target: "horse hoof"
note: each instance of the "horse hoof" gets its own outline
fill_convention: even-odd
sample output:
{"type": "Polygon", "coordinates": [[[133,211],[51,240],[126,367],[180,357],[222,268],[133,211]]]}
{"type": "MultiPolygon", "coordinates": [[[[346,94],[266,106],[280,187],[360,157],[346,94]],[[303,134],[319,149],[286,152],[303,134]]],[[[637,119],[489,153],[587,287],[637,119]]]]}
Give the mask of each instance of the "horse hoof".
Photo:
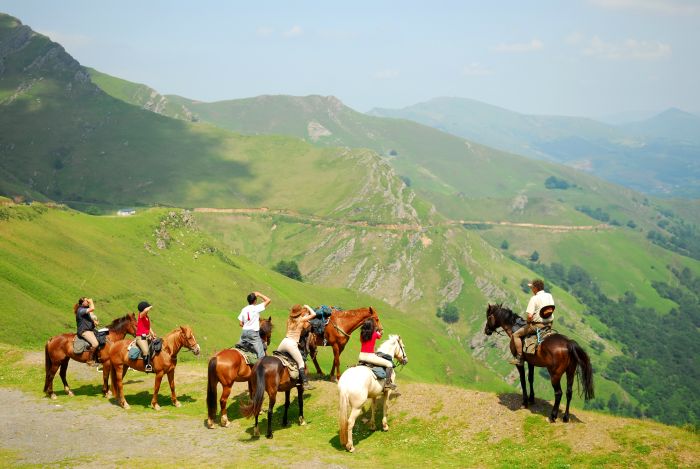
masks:
{"type": "Polygon", "coordinates": [[[383,425],[382,430],[385,432],[389,431],[389,426],[387,425],[383,425]]]}
{"type": "Polygon", "coordinates": [[[155,410],[160,410],[161,407],[156,403],[157,404],[152,404],[152,408],[155,410]]]}
{"type": "Polygon", "coordinates": [[[562,420],[564,423],[568,423],[569,421],[569,416],[567,415],[568,416],[564,416],[562,419],[562,420]]]}
{"type": "Polygon", "coordinates": [[[355,450],[354,446],[350,446],[346,448],[348,452],[353,453],[355,450]]]}
{"type": "Polygon", "coordinates": [[[255,437],[259,437],[260,435],[259,430],[258,428],[254,428],[253,432],[253,436],[255,437]]]}
{"type": "Polygon", "coordinates": [[[108,391],[104,396],[105,398],[110,399],[114,396],[113,395],[111,391],[108,391]]]}
{"type": "Polygon", "coordinates": [[[550,416],[548,419],[549,423],[554,423],[556,422],[556,418],[554,418],[550,416]]]}
{"type": "Polygon", "coordinates": [[[49,394],[51,395],[49,396],[51,400],[57,400],[57,395],[55,393],[51,393],[53,394],[49,394]]]}
{"type": "Polygon", "coordinates": [[[67,393],[68,396],[70,397],[74,397],[74,393],[73,392],[69,390],[67,393]]]}
{"type": "Polygon", "coordinates": [[[128,403],[124,402],[123,404],[122,402],[122,407],[125,409],[129,409],[130,407],[130,405],[128,403]]]}
{"type": "Polygon", "coordinates": [[[521,404],[520,409],[527,409],[528,407],[528,406],[527,402],[525,402],[521,404]]]}
{"type": "Polygon", "coordinates": [[[221,423],[221,426],[225,428],[229,428],[231,424],[230,421],[226,420],[226,421],[221,423]]]}
{"type": "Polygon", "coordinates": [[[266,436],[267,439],[272,439],[273,437],[273,435],[271,434],[267,435],[266,436]]]}
{"type": "Polygon", "coordinates": [[[213,422],[209,419],[208,421],[207,419],[207,426],[209,429],[213,429],[214,427],[214,426],[213,422]]]}
{"type": "Polygon", "coordinates": [[[180,408],[181,407],[181,403],[179,401],[175,401],[173,404],[176,408],[180,408]]]}
{"type": "Polygon", "coordinates": [[[301,426],[305,426],[306,424],[306,422],[304,418],[303,417],[299,417],[299,425],[301,426]]]}

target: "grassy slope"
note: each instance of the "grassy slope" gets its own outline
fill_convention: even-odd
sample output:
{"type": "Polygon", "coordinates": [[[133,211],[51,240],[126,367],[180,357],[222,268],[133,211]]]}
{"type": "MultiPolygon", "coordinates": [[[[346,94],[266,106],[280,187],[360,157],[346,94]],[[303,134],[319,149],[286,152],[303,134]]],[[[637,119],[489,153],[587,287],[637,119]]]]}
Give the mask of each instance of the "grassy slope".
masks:
{"type": "MultiPolygon", "coordinates": [[[[206,354],[236,342],[241,332],[235,318],[248,291],[259,290],[274,298],[270,311],[277,326],[273,340],[275,345],[282,337],[286,315],[291,305],[297,303],[342,305],[348,308],[372,305],[377,308],[388,332],[401,334],[411,351],[411,367],[406,369],[406,377],[416,380],[482,386],[489,389],[503,389],[504,385],[497,377],[477,363],[464,349],[453,347],[453,342],[440,333],[438,325],[418,321],[411,315],[404,314],[381,301],[346,289],[333,289],[293,281],[246,259],[222,250],[210,252],[217,245],[205,232],[167,225],[171,240],[169,248],[161,250],[155,247],[154,231],[167,211],[153,210],[130,217],[93,217],[76,212],[36,207],[17,206],[9,209],[20,216],[0,223],[1,241],[0,283],[3,291],[0,322],[0,342],[40,349],[47,337],[74,328],[71,306],[80,295],[89,295],[96,299],[98,316],[103,323],[134,309],[137,302],[145,298],[155,305],[154,327],[161,335],[182,322],[192,325],[206,354]],[[451,377],[444,373],[448,366],[454,372],[451,377]]],[[[359,340],[351,343],[343,356],[343,363],[351,363],[359,350],[359,340]]],[[[330,350],[323,350],[324,364],[328,372],[330,350]]]]}

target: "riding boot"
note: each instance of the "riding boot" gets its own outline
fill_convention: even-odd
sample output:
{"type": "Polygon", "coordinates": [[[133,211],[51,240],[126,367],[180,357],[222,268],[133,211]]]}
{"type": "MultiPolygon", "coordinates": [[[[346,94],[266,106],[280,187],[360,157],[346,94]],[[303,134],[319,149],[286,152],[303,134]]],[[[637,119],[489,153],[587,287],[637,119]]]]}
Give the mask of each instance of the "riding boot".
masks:
{"type": "Polygon", "coordinates": [[[94,358],[96,350],[93,349],[92,346],[88,346],[85,351],[89,352],[89,357],[87,361],[85,362],[89,367],[95,366],[95,360],[94,358]]]}
{"type": "Polygon", "coordinates": [[[395,376],[395,372],[392,368],[387,370],[387,377],[385,383],[385,389],[388,389],[392,391],[392,396],[395,397],[402,396],[398,389],[394,381],[395,376]]]}
{"type": "Polygon", "coordinates": [[[517,366],[523,366],[523,355],[521,354],[516,355],[513,359],[509,360],[509,363],[514,365],[517,366]]]}
{"type": "Polygon", "coordinates": [[[305,372],[305,368],[300,368],[299,371],[299,378],[302,383],[304,389],[306,390],[310,390],[315,389],[315,386],[309,382],[305,372]]]}
{"type": "Polygon", "coordinates": [[[145,364],[144,371],[148,373],[148,372],[152,372],[152,367],[150,361],[150,355],[147,355],[144,359],[145,364]]]}

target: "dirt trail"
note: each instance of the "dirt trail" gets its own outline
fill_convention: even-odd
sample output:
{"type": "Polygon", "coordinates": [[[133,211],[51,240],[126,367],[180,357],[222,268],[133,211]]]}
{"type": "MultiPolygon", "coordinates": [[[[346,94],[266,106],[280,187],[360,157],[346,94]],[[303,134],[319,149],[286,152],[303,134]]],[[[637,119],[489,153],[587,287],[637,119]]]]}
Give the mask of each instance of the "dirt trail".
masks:
{"type": "MultiPolygon", "coordinates": [[[[362,227],[369,227],[368,222],[330,219],[314,216],[305,215],[295,211],[275,209],[270,209],[266,207],[256,208],[211,208],[202,207],[194,208],[194,212],[227,214],[248,215],[260,214],[281,215],[293,218],[306,223],[362,227]]],[[[529,223],[523,223],[503,221],[448,220],[437,226],[478,225],[505,226],[521,228],[542,229],[554,232],[584,231],[607,230],[612,228],[607,224],[589,225],[553,225],[529,223]]],[[[403,232],[407,231],[416,232],[422,232],[435,226],[431,225],[395,224],[372,224],[372,228],[403,232]]]]}

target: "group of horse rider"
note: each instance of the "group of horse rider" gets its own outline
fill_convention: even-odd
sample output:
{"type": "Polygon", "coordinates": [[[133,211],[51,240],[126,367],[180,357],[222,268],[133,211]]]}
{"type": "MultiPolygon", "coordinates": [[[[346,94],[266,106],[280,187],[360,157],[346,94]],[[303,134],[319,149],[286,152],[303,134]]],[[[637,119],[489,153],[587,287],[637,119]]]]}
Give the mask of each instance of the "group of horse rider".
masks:
{"type": "MultiPolygon", "coordinates": [[[[77,335],[89,343],[87,351],[91,352],[90,358],[86,363],[91,366],[95,365],[99,360],[99,343],[97,337],[97,328],[99,321],[94,313],[95,309],[95,304],[93,299],[86,297],[80,297],[78,301],[74,306],[74,310],[77,328],[77,335]]],[[[152,366],[150,362],[149,345],[149,341],[151,341],[157,336],[151,327],[149,313],[152,307],[147,301],[141,301],[137,307],[138,313],[135,343],[141,352],[141,355],[145,362],[145,372],[152,372],[152,366]]]]}
{"type": "MultiPolygon", "coordinates": [[[[319,310],[318,312],[308,305],[298,306],[291,308],[287,321],[285,336],[277,347],[277,351],[288,353],[298,366],[300,380],[304,389],[311,390],[315,387],[309,382],[304,359],[300,349],[300,341],[302,333],[309,327],[308,321],[317,318],[324,319],[326,312],[319,310]]],[[[259,334],[260,324],[260,315],[271,302],[270,298],[259,292],[255,291],[247,295],[247,305],[243,307],[237,318],[242,329],[240,343],[249,348],[253,349],[259,359],[265,356],[265,346],[259,334]]],[[[386,368],[387,372],[387,377],[385,386],[395,391],[394,395],[398,395],[393,379],[394,375],[392,357],[384,358],[375,354],[375,341],[381,337],[381,331],[377,330],[373,319],[369,318],[363,322],[360,336],[361,342],[360,362],[386,368]]]]}

